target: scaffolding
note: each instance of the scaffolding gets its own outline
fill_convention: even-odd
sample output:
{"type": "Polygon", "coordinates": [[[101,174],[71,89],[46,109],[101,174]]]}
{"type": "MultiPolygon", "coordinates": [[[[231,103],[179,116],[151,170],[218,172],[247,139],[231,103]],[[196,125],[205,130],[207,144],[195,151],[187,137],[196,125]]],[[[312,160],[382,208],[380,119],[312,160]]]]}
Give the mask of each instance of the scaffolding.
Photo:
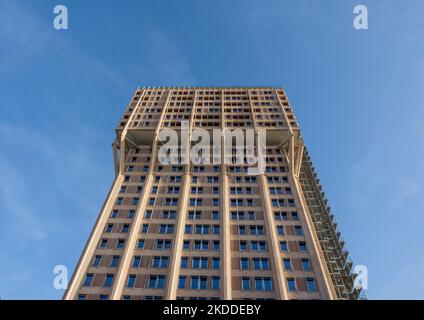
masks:
{"type": "Polygon", "coordinates": [[[326,197],[306,147],[304,149],[299,175],[300,184],[316,231],[335,290],[338,298],[341,299],[351,300],[364,299],[364,292],[354,286],[355,279],[357,275],[351,271],[353,264],[348,252],[345,248],[345,243],[338,230],[337,225],[326,197]]]}

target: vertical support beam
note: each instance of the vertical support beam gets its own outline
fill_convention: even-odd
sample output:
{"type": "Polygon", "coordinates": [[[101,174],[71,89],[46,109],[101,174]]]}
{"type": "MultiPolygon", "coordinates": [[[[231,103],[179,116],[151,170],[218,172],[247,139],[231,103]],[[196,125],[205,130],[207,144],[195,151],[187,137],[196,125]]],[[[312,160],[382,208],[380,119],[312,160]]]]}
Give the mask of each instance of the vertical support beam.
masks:
{"type": "Polygon", "coordinates": [[[122,256],[119,264],[117,276],[112,289],[111,300],[119,300],[121,297],[129,267],[131,262],[132,257],[137,241],[143,219],[143,214],[147,205],[150,190],[153,182],[155,166],[157,158],[158,134],[162,124],[163,117],[166,111],[171,91],[169,91],[167,99],[161,112],[161,115],[157,125],[152,143],[150,164],[149,165],[149,170],[147,174],[141,197],[140,205],[137,209],[135,217],[130,229],[126,247],[122,256]]]}
{"type": "Polygon", "coordinates": [[[294,174],[297,179],[299,178],[300,170],[302,163],[303,154],[304,150],[304,147],[303,142],[299,147],[298,145],[297,155],[295,163],[295,169],[294,174]]]}
{"type": "Polygon", "coordinates": [[[178,200],[180,200],[178,212],[178,219],[173,244],[173,253],[171,257],[169,279],[166,294],[166,300],[175,300],[177,295],[179,276],[179,271],[181,263],[182,248],[184,239],[185,228],[189,198],[191,176],[190,167],[190,150],[191,144],[192,124],[193,122],[197,91],[195,90],[189,125],[189,137],[187,142],[186,159],[185,157],[186,162],[184,165],[184,175],[182,185],[182,197],[178,200]]]}
{"type": "MultiPolygon", "coordinates": [[[[221,298],[224,300],[232,300],[232,283],[231,260],[231,238],[229,212],[229,206],[228,177],[225,155],[225,142],[224,135],[221,133],[221,170],[220,179],[221,191],[222,196],[220,217],[222,225],[222,256],[221,254],[222,261],[221,276],[223,288],[221,294],[221,298]]],[[[221,131],[222,133],[225,127],[224,94],[224,88],[221,92],[221,131]]]]}
{"type": "MultiPolygon", "coordinates": [[[[262,172],[258,175],[259,180],[259,184],[264,204],[264,219],[266,227],[269,246],[269,250],[271,250],[270,260],[271,260],[272,267],[276,276],[276,281],[274,281],[275,286],[276,298],[280,300],[288,300],[288,293],[286,285],[286,281],[279,248],[279,244],[276,231],[276,227],[273,219],[274,215],[272,209],[271,201],[269,191],[266,174],[262,172]]],[[[257,141],[257,149],[259,154],[259,143],[263,142],[258,138],[259,128],[254,117],[255,113],[253,109],[252,98],[248,89],[250,109],[255,132],[255,141],[257,141]]]]}
{"type": "Polygon", "coordinates": [[[118,148],[118,139],[116,138],[112,144],[113,152],[114,167],[115,173],[115,177],[119,175],[120,171],[120,164],[118,148]]]}
{"type": "Polygon", "coordinates": [[[273,213],[267,180],[265,174],[259,174],[260,183],[260,187],[265,207],[264,218],[267,229],[268,240],[269,244],[269,249],[272,253],[270,256],[273,269],[276,276],[276,281],[274,281],[276,295],[276,299],[283,300],[288,300],[288,293],[286,280],[283,267],[282,262],[276,228],[275,223],[273,217],[273,213]]]}

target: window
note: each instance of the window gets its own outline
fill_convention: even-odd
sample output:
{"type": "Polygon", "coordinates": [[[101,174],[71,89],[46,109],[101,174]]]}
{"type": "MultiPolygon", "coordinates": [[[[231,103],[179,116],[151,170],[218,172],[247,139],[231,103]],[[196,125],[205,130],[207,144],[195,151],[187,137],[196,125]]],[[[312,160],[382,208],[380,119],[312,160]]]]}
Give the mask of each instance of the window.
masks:
{"type": "Polygon", "coordinates": [[[220,234],[220,225],[214,225],[213,228],[213,234],[218,235],[220,234]]]}
{"type": "Polygon", "coordinates": [[[249,259],[247,258],[241,258],[240,262],[241,264],[240,269],[243,270],[248,270],[249,268],[249,259]]]}
{"type": "Polygon", "coordinates": [[[179,276],[179,281],[178,288],[181,289],[185,289],[186,285],[186,276],[179,276]]]}
{"type": "Polygon", "coordinates": [[[303,234],[303,232],[301,226],[295,226],[295,232],[296,236],[302,236],[303,234]]]}
{"type": "Polygon", "coordinates": [[[189,203],[190,206],[202,206],[202,202],[203,202],[201,198],[190,198],[189,203]]]}
{"type": "Polygon", "coordinates": [[[292,220],[296,221],[299,220],[298,213],[297,212],[293,212],[291,213],[292,219],[292,220]]]}
{"type": "Polygon", "coordinates": [[[172,224],[161,224],[159,229],[159,233],[164,234],[172,234],[174,231],[174,225],[172,224]]]}
{"type": "Polygon", "coordinates": [[[220,269],[220,258],[216,257],[215,256],[212,260],[212,269],[220,269]]]}
{"type": "Polygon", "coordinates": [[[219,206],[219,202],[220,204],[219,199],[214,198],[213,200],[212,198],[212,206],[219,206]]]}
{"type": "Polygon", "coordinates": [[[79,294],[78,296],[78,300],[86,300],[86,295],[84,294],[79,294]]]}
{"type": "Polygon", "coordinates": [[[245,241],[240,241],[240,246],[239,250],[242,251],[247,251],[247,242],[245,241]]]}
{"type": "Polygon", "coordinates": [[[185,234],[191,234],[192,232],[192,225],[188,224],[186,224],[185,227],[185,234]]]}
{"type": "Polygon", "coordinates": [[[157,186],[153,186],[151,190],[151,194],[157,194],[158,188],[157,186]]]}
{"type": "Polygon", "coordinates": [[[157,199],[153,198],[150,198],[148,204],[148,205],[153,206],[155,205],[155,200],[157,199]]]}
{"type": "Polygon", "coordinates": [[[231,199],[231,206],[234,207],[243,206],[243,200],[241,199],[231,199]]]}
{"type": "Polygon", "coordinates": [[[251,211],[249,211],[248,214],[248,219],[251,220],[255,220],[255,212],[251,211]]]}
{"type": "Polygon", "coordinates": [[[111,218],[117,218],[119,211],[120,210],[112,210],[111,214],[111,218]]]}
{"type": "Polygon", "coordinates": [[[252,241],[251,243],[251,247],[252,251],[266,251],[266,245],[265,241],[252,241]]]}
{"type": "Polygon", "coordinates": [[[117,244],[116,249],[123,249],[125,242],[125,240],[123,239],[118,239],[118,240],[117,244]]]}
{"type": "Polygon", "coordinates": [[[203,194],[203,187],[191,187],[191,194],[203,194]]]}
{"type": "Polygon", "coordinates": [[[263,235],[264,233],[264,227],[261,225],[256,225],[252,226],[251,224],[250,229],[250,234],[253,235],[263,235]]]}
{"type": "Polygon", "coordinates": [[[108,241],[107,239],[102,239],[100,244],[100,248],[103,249],[105,249],[107,245],[108,241]]]}
{"type": "Polygon", "coordinates": [[[212,286],[211,284],[212,288],[210,289],[215,290],[219,290],[220,288],[220,277],[216,276],[213,276],[212,279],[212,286]]]}
{"type": "Polygon", "coordinates": [[[161,250],[165,249],[169,249],[171,246],[171,240],[169,240],[157,239],[156,242],[156,249],[161,250]]]}
{"type": "Polygon", "coordinates": [[[139,268],[141,263],[141,256],[134,256],[132,266],[134,268],[139,268]]]}
{"type": "Polygon", "coordinates": [[[92,266],[95,267],[99,267],[102,257],[101,255],[96,255],[93,261],[92,266]]]}
{"type": "Polygon", "coordinates": [[[253,266],[254,270],[269,270],[269,263],[268,258],[253,258],[253,266]]]}
{"type": "Polygon", "coordinates": [[[176,198],[166,198],[165,201],[165,206],[176,206],[178,203],[178,199],[176,198]]]}
{"type": "Polygon", "coordinates": [[[145,241],[144,239],[140,239],[138,242],[138,246],[137,244],[138,249],[144,249],[145,241]]]}
{"type": "Polygon", "coordinates": [[[123,224],[122,226],[121,233],[127,233],[129,229],[129,224],[123,224]]]}
{"type": "Polygon", "coordinates": [[[148,231],[149,224],[143,224],[142,227],[141,233],[144,234],[146,234],[148,231]]]}
{"type": "Polygon", "coordinates": [[[111,287],[113,280],[113,274],[107,274],[104,282],[103,287],[111,287]]]}
{"type": "Polygon", "coordinates": [[[316,292],[317,290],[316,284],[314,278],[306,278],[307,288],[309,292],[316,292]]]}
{"type": "Polygon", "coordinates": [[[242,277],[242,290],[251,290],[250,283],[250,278],[248,277],[242,277]]]}
{"type": "Polygon", "coordinates": [[[292,269],[291,263],[290,259],[287,258],[283,259],[284,270],[285,269],[287,271],[291,271],[292,269]]]}
{"type": "Polygon", "coordinates": [[[284,199],[272,199],[272,206],[275,207],[283,207],[285,206],[285,202],[284,199]]]}
{"type": "Polygon", "coordinates": [[[219,251],[220,249],[220,241],[218,240],[214,241],[213,242],[213,250],[215,251],[219,251]]]}
{"type": "Polygon", "coordinates": [[[233,211],[232,210],[231,215],[232,220],[244,220],[244,212],[242,211],[233,211]]]}
{"type": "Polygon", "coordinates": [[[152,215],[152,210],[146,210],[145,215],[144,213],[144,218],[147,219],[151,219],[152,215]]]}
{"type": "Polygon", "coordinates": [[[277,226],[277,231],[278,235],[280,235],[284,236],[284,228],[281,224],[280,226],[277,226]]]}
{"type": "Polygon", "coordinates": [[[306,252],[307,250],[306,242],[302,241],[300,241],[299,244],[299,248],[301,252],[306,252]]]}
{"type": "Polygon", "coordinates": [[[209,250],[209,242],[206,240],[195,240],[194,243],[194,250],[209,250]]]}
{"type": "Polygon", "coordinates": [[[99,294],[99,300],[108,300],[108,295],[101,294],[100,296],[99,294]]]}
{"type": "Polygon", "coordinates": [[[150,275],[148,284],[148,288],[163,288],[164,286],[165,280],[165,276],[163,275],[150,275]]]}
{"type": "Polygon", "coordinates": [[[161,216],[162,219],[175,219],[176,217],[176,211],[174,210],[164,210],[166,211],[162,211],[161,216]]]}
{"type": "Polygon", "coordinates": [[[209,225],[196,225],[195,232],[197,234],[209,234],[209,225]]]}
{"type": "Polygon", "coordinates": [[[117,267],[119,263],[120,257],[121,256],[114,255],[112,258],[111,262],[110,267],[117,267]]]}
{"type": "Polygon", "coordinates": [[[293,207],[295,207],[295,203],[294,199],[289,199],[287,200],[288,202],[288,206],[293,207]]]}
{"type": "Polygon", "coordinates": [[[245,235],[246,233],[246,227],[244,225],[240,225],[238,226],[239,234],[240,235],[245,235]]]}
{"type": "Polygon", "coordinates": [[[135,283],[136,279],[136,275],[129,275],[127,281],[126,287],[129,288],[134,288],[135,283]]]}
{"type": "Polygon", "coordinates": [[[181,176],[170,176],[169,182],[172,183],[177,183],[181,182],[181,176]]]}
{"type": "Polygon", "coordinates": [[[287,221],[288,219],[288,217],[287,212],[276,211],[274,214],[275,218],[275,220],[280,221],[287,221]]]}
{"type": "Polygon", "coordinates": [[[217,211],[212,211],[211,218],[213,220],[219,220],[219,212],[217,211]]]}
{"type": "Polygon", "coordinates": [[[202,217],[202,212],[200,211],[191,211],[193,210],[189,211],[188,215],[188,219],[194,220],[199,219],[203,218],[202,217]]]}
{"type": "Polygon", "coordinates": [[[108,224],[105,231],[107,233],[111,233],[113,228],[113,224],[108,224]]]}
{"type": "Polygon", "coordinates": [[[283,252],[288,252],[287,244],[286,241],[280,241],[280,250],[283,252]]]}
{"type": "Polygon", "coordinates": [[[186,269],[188,266],[188,257],[182,257],[181,260],[181,268],[186,269]]]}
{"type": "Polygon", "coordinates": [[[132,203],[131,204],[135,206],[136,204],[137,206],[139,202],[139,198],[134,197],[132,200],[132,203]]]}
{"type": "Polygon", "coordinates": [[[311,271],[312,269],[311,265],[310,260],[306,258],[302,258],[301,261],[303,271],[311,271]]]}
{"type": "Polygon", "coordinates": [[[193,257],[192,262],[192,268],[195,269],[207,269],[208,267],[208,258],[206,257],[193,257]]]}
{"type": "Polygon", "coordinates": [[[179,194],[180,192],[180,187],[176,186],[172,186],[168,187],[168,193],[173,194],[179,194]]]}
{"type": "Polygon", "coordinates": [[[154,256],[152,260],[152,267],[155,268],[167,268],[168,266],[168,262],[169,260],[167,256],[162,257],[158,256],[154,256]]]}
{"type": "Polygon", "coordinates": [[[204,276],[201,276],[200,279],[200,288],[198,289],[202,290],[206,290],[208,287],[208,278],[204,276]]]}
{"type": "Polygon", "coordinates": [[[267,277],[255,277],[255,289],[258,291],[271,291],[272,289],[272,285],[271,278],[267,277]]]}
{"type": "Polygon", "coordinates": [[[92,273],[88,273],[86,276],[85,281],[84,279],[83,286],[86,287],[87,287],[91,285],[93,279],[93,275],[92,273]]]}
{"type": "Polygon", "coordinates": [[[183,245],[183,250],[189,250],[190,248],[190,241],[188,240],[184,240],[183,245]]]}
{"type": "Polygon", "coordinates": [[[281,194],[282,194],[282,188],[280,187],[270,187],[270,194],[274,195],[281,194]]]}
{"type": "Polygon", "coordinates": [[[127,218],[131,219],[134,218],[135,214],[135,210],[129,210],[128,215],[127,213],[127,218]]]}
{"type": "Polygon", "coordinates": [[[292,278],[287,278],[287,282],[288,290],[291,292],[296,292],[297,290],[295,280],[292,278]]]}

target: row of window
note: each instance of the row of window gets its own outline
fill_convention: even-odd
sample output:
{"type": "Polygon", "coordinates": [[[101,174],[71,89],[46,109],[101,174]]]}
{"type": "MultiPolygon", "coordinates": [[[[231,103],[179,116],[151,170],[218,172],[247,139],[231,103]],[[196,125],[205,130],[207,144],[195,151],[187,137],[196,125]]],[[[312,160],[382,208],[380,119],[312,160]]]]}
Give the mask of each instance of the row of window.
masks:
{"type": "Polygon", "coordinates": [[[238,234],[241,235],[264,235],[265,233],[265,229],[263,225],[248,225],[250,226],[242,225],[238,225],[238,234]],[[249,232],[246,231],[248,230],[249,232]]]}
{"type": "Polygon", "coordinates": [[[188,257],[183,256],[181,259],[181,266],[179,266],[183,269],[189,269],[187,268],[196,269],[219,269],[220,267],[220,258],[218,257],[211,257],[213,258],[205,257],[191,257],[191,263],[192,264],[189,264],[189,260],[190,258],[188,257]]]}
{"type": "MultiPolygon", "coordinates": [[[[295,226],[294,227],[294,234],[297,236],[303,236],[303,231],[301,226],[297,225],[295,226]]],[[[285,234],[284,226],[280,225],[279,225],[275,228],[277,228],[277,234],[281,236],[284,236],[285,234]]]]}
{"type": "Polygon", "coordinates": [[[179,289],[200,290],[219,290],[220,288],[220,277],[218,276],[206,277],[208,276],[193,276],[189,277],[185,276],[179,276],[179,280],[178,287],[179,289]],[[190,279],[190,281],[188,284],[188,279],[190,279]]]}

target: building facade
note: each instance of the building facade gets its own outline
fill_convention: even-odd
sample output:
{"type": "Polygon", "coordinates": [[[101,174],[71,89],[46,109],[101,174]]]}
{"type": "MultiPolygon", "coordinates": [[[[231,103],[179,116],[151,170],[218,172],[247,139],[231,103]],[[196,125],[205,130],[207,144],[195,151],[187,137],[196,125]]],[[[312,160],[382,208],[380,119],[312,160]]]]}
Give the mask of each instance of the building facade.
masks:
{"type": "Polygon", "coordinates": [[[116,129],[116,139],[113,143],[115,170],[115,179],[75,270],[64,299],[339,299],[357,299],[360,293],[355,288],[351,262],[301,136],[297,121],[283,89],[279,87],[156,87],[137,89],[116,129]],[[196,130],[201,129],[209,133],[224,129],[231,131],[251,129],[257,138],[259,132],[266,131],[264,170],[255,175],[247,174],[247,168],[254,166],[247,161],[238,162],[225,152],[224,134],[213,136],[221,140],[212,142],[210,148],[229,161],[192,162],[181,161],[181,146],[179,156],[171,164],[159,160],[160,149],[166,142],[159,139],[163,129],[174,129],[181,140],[185,129],[188,133],[190,150],[196,130]]]}

